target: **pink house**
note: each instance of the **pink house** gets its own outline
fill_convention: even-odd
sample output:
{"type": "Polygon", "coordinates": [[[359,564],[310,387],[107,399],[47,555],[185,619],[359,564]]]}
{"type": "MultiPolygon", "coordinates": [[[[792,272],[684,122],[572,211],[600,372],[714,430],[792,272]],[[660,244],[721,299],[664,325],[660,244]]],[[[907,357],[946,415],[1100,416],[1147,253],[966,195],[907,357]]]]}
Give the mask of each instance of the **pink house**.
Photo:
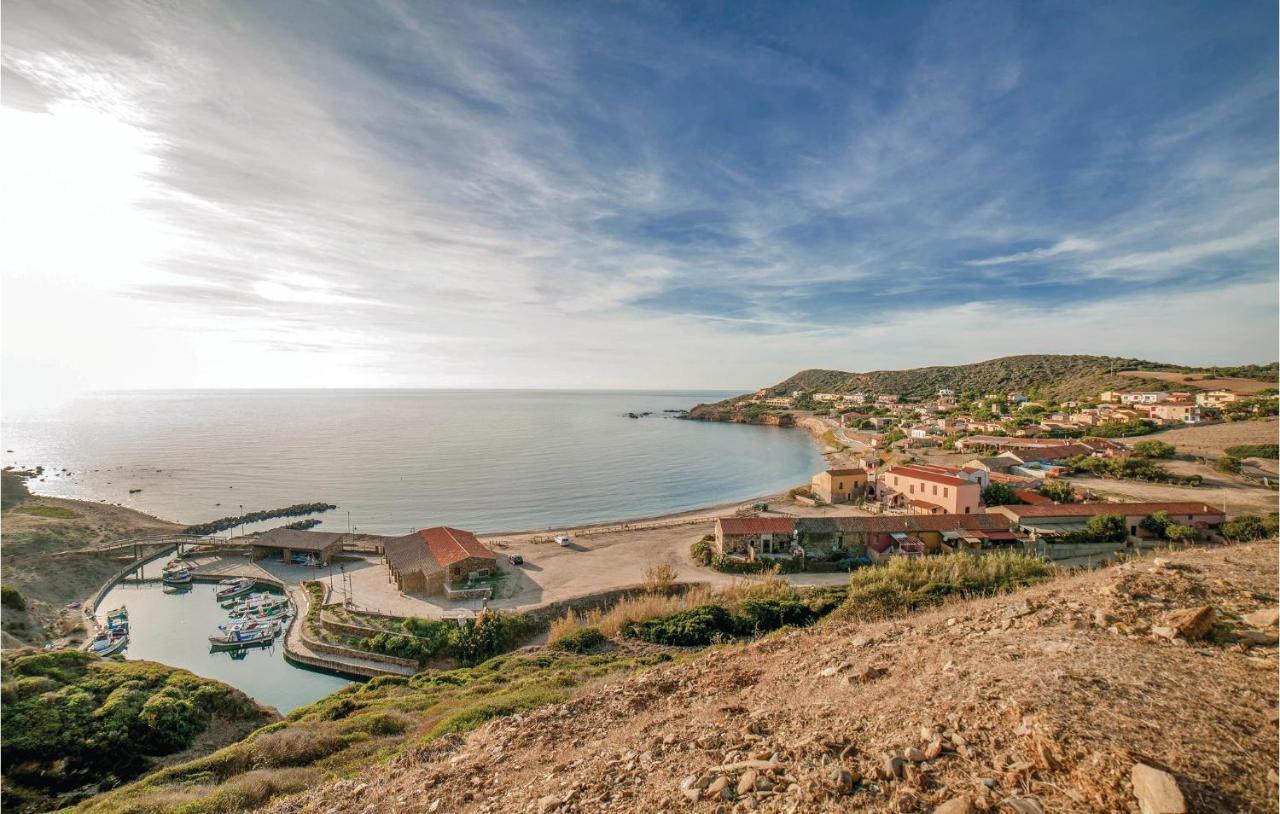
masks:
{"type": "Polygon", "coordinates": [[[981,485],[961,478],[909,466],[896,466],[884,471],[878,483],[877,497],[887,506],[907,509],[916,514],[974,514],[980,511],[981,485]]]}

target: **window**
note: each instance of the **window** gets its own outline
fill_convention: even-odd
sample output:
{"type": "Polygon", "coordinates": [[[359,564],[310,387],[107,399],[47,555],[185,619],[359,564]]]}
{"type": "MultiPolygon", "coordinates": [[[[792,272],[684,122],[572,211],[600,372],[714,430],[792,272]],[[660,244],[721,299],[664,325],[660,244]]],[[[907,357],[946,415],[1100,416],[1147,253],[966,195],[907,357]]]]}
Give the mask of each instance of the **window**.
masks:
{"type": "Polygon", "coordinates": [[[936,496],[938,493],[938,488],[936,484],[932,486],[932,494],[936,496]]]}
{"type": "Polygon", "coordinates": [[[948,487],[944,487],[943,490],[943,496],[946,497],[949,495],[949,491],[948,487]]]}
{"type": "Polygon", "coordinates": [[[969,514],[970,512],[970,507],[966,506],[964,512],[965,514],[969,514]]]}

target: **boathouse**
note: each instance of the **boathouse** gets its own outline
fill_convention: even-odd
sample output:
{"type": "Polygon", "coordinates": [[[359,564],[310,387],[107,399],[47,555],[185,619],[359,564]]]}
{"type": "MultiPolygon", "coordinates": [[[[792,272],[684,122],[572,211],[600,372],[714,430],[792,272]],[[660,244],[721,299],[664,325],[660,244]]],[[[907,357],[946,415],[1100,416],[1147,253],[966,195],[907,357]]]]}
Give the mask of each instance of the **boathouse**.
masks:
{"type": "Polygon", "coordinates": [[[343,539],[346,535],[342,533],[309,531],[283,528],[275,528],[252,538],[251,547],[251,559],[258,560],[280,554],[287,565],[294,554],[315,555],[321,565],[329,565],[335,555],[341,551],[343,539]]]}

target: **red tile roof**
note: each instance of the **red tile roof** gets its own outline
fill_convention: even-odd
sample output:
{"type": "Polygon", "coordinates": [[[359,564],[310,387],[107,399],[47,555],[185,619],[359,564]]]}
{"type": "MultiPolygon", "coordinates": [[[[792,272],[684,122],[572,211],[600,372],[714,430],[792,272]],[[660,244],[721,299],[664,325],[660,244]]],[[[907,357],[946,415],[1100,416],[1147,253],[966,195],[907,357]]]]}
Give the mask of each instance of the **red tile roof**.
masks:
{"type": "Polygon", "coordinates": [[[794,532],[795,522],[793,518],[787,517],[725,517],[716,519],[717,524],[723,534],[730,535],[765,534],[790,534],[794,532]]]}
{"type": "Polygon", "coordinates": [[[802,533],[827,534],[841,532],[859,534],[880,534],[897,532],[914,533],[929,531],[986,530],[1008,530],[1012,522],[1005,516],[993,514],[905,514],[901,515],[800,517],[796,521],[796,526],[802,533]]]}
{"type": "Polygon", "coordinates": [[[448,527],[434,527],[420,530],[416,534],[424,543],[437,563],[446,568],[451,565],[469,558],[496,560],[496,555],[480,543],[472,532],[448,527]]]}
{"type": "Polygon", "coordinates": [[[896,466],[889,469],[886,474],[908,477],[940,484],[961,486],[971,484],[970,481],[909,466],[896,466]]]}
{"type": "Polygon", "coordinates": [[[1122,503],[1062,504],[1040,505],[1014,505],[993,507],[989,510],[1011,514],[1017,518],[1032,517],[1087,517],[1103,514],[1121,514],[1129,516],[1148,515],[1162,511],[1175,515],[1223,515],[1222,510],[1201,502],[1132,502],[1122,503]]]}

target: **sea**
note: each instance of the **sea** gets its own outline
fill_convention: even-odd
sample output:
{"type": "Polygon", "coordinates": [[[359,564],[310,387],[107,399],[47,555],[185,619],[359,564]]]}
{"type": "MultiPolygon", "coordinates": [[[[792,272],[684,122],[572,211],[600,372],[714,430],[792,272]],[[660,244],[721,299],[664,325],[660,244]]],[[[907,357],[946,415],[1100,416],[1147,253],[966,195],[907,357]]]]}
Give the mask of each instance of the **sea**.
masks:
{"type": "MultiPolygon", "coordinates": [[[[823,464],[816,444],[804,430],[682,420],[678,411],[733,395],[715,391],[356,390],[239,390],[102,393],[84,396],[42,415],[6,416],[0,430],[4,465],[45,468],[43,476],[29,484],[39,494],[115,503],[186,524],[300,503],[325,502],[338,508],[318,516],[320,530],[402,534],[433,525],[451,525],[480,533],[566,527],[672,513],[769,494],[806,482],[823,464]]],[[[289,521],[275,519],[258,525],[263,529],[289,521]]]]}

